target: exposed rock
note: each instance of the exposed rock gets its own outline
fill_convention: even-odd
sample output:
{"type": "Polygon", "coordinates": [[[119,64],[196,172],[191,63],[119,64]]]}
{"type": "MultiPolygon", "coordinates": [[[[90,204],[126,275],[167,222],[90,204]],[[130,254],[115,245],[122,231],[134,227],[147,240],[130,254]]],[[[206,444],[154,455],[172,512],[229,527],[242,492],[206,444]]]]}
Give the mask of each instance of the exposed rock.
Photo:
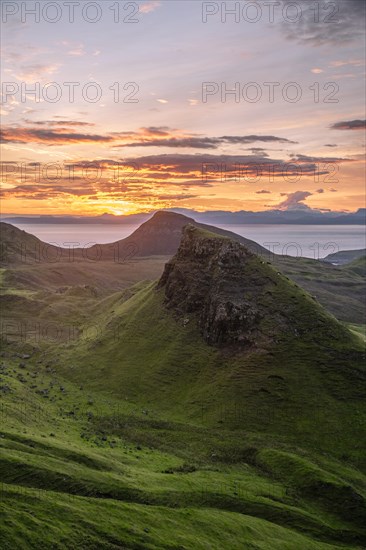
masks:
{"type": "Polygon", "coordinates": [[[181,316],[183,326],[187,326],[187,320],[194,317],[205,340],[211,345],[222,345],[239,344],[243,346],[269,347],[286,333],[293,338],[314,330],[326,320],[331,328],[333,322],[302,290],[297,288],[282,275],[243,245],[226,237],[219,236],[189,224],[184,230],[181,243],[177,253],[171,261],[167,263],[157,288],[164,288],[166,306],[181,316]]]}
{"type": "MultiPolygon", "coordinates": [[[[177,255],[167,265],[158,286],[164,287],[167,305],[176,309],[183,315],[194,313],[198,313],[201,332],[208,343],[213,344],[221,344],[235,342],[251,342],[256,331],[262,315],[260,309],[250,297],[250,293],[253,289],[253,281],[248,282],[243,276],[243,265],[249,259],[253,257],[252,253],[239,243],[223,238],[219,238],[199,230],[192,226],[186,227],[177,255]]],[[[182,323],[186,324],[186,317],[182,323]]]]}

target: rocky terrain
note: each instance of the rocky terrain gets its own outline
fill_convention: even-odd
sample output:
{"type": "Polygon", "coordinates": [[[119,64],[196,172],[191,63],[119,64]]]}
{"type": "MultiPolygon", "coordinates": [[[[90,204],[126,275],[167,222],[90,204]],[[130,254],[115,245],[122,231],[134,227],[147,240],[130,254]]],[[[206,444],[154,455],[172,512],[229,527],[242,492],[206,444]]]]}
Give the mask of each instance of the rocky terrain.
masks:
{"type": "MultiPolygon", "coordinates": [[[[182,240],[177,253],[172,260],[168,262],[159,283],[159,287],[164,289],[167,307],[174,309],[179,315],[184,317],[184,323],[189,323],[192,316],[197,319],[200,330],[207,343],[214,345],[237,344],[260,347],[276,340],[282,335],[297,338],[309,332],[314,332],[327,323],[331,326],[336,324],[334,319],[321,310],[315,300],[264,260],[236,241],[209,232],[188,224],[184,229],[182,240]]],[[[337,335],[341,332],[340,325],[337,324],[337,335]]]]}

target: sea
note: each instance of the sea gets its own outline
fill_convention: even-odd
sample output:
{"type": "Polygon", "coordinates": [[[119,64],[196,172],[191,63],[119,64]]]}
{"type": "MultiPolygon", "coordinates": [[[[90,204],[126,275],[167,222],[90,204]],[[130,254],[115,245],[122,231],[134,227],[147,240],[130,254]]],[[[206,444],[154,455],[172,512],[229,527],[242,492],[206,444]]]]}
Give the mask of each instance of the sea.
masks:
{"type": "MultiPolygon", "coordinates": [[[[272,225],[267,224],[231,225],[217,225],[217,227],[230,231],[256,242],[267,249],[277,254],[284,254],[296,257],[303,257],[315,259],[321,259],[330,254],[343,250],[366,249],[366,243],[365,226],[361,225],[272,225]]],[[[95,244],[102,244],[111,243],[129,236],[137,229],[137,225],[63,224],[14,224],[21,229],[36,236],[43,241],[62,247],[70,247],[72,242],[73,247],[89,247],[95,244]]]]}

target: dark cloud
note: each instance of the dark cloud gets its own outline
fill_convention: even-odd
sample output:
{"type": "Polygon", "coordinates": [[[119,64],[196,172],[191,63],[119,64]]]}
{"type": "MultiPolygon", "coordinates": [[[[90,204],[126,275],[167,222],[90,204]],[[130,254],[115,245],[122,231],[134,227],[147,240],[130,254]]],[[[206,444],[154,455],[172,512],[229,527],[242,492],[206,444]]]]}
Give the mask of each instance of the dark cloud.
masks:
{"type": "Polygon", "coordinates": [[[352,121],[342,121],[334,124],[330,127],[331,129],[340,130],[365,130],[366,128],[366,120],[354,120],[352,121]]]}
{"type": "Polygon", "coordinates": [[[347,159],[340,157],[321,157],[311,156],[299,154],[290,154],[290,158],[294,160],[296,162],[303,163],[303,162],[307,163],[311,162],[312,163],[332,163],[349,162],[353,162],[352,159],[347,159]]]}
{"type": "Polygon", "coordinates": [[[338,145],[334,144],[326,144],[325,147],[334,148],[338,147],[338,145]]]}
{"type": "Polygon", "coordinates": [[[140,169],[153,169],[156,173],[160,174],[165,172],[167,167],[169,167],[169,172],[184,174],[204,171],[211,176],[216,174],[219,178],[223,170],[229,171],[246,170],[255,170],[262,167],[264,171],[270,170],[273,166],[275,172],[282,172],[285,165],[284,161],[279,159],[272,159],[247,155],[228,155],[200,154],[178,154],[161,154],[138,157],[128,159],[129,162],[136,163],[140,169]]]}
{"type": "Polygon", "coordinates": [[[254,154],[259,155],[263,157],[267,157],[269,156],[266,151],[265,149],[257,147],[247,149],[250,151],[254,154]]]}
{"type": "Polygon", "coordinates": [[[299,142],[292,141],[285,138],[278,137],[274,136],[267,136],[250,135],[246,136],[223,136],[217,139],[224,141],[222,142],[244,144],[256,142],[274,142],[292,144],[296,144],[299,142]]]}
{"type": "Polygon", "coordinates": [[[215,149],[224,144],[244,145],[257,142],[274,142],[290,144],[295,144],[298,143],[284,138],[272,136],[247,135],[249,136],[231,136],[209,137],[203,137],[189,136],[180,138],[178,137],[172,137],[160,139],[151,139],[148,137],[129,143],[124,143],[114,147],[157,147],[182,148],[215,149]]]}
{"type": "MultiPolygon", "coordinates": [[[[92,166],[106,168],[114,168],[123,164],[134,167],[137,177],[144,177],[170,180],[170,184],[174,185],[174,179],[188,179],[193,181],[200,174],[205,176],[205,182],[216,181],[222,177],[241,174],[243,176],[257,176],[259,172],[264,175],[272,175],[276,177],[290,176],[295,175],[299,176],[307,174],[313,175],[315,171],[320,174],[329,174],[326,165],[321,172],[319,166],[313,162],[313,158],[302,156],[301,161],[286,162],[285,160],[253,155],[230,155],[200,154],[165,153],[160,154],[128,158],[119,161],[106,159],[89,161],[80,161],[73,166],[81,168],[92,166]]],[[[320,159],[326,161],[330,159],[320,159]]]]}
{"type": "Polygon", "coordinates": [[[172,195],[167,194],[163,195],[153,196],[159,200],[184,200],[194,198],[195,198],[199,195],[189,194],[185,194],[187,195],[182,194],[178,194],[172,195]]]}
{"type": "Polygon", "coordinates": [[[317,190],[315,191],[320,194],[324,193],[324,189],[321,188],[317,190]]]}
{"type": "Polygon", "coordinates": [[[95,124],[93,123],[81,121],[60,120],[54,121],[56,120],[37,121],[33,121],[29,119],[24,119],[24,123],[39,126],[65,126],[76,127],[95,126],[95,124]]]}
{"type": "Polygon", "coordinates": [[[141,130],[147,134],[154,135],[169,136],[172,130],[168,127],[164,126],[160,127],[155,127],[151,126],[149,127],[142,127],[141,130]]]}
{"type": "Polygon", "coordinates": [[[260,190],[255,192],[257,193],[255,194],[271,194],[271,191],[265,190],[260,190]]]}
{"type": "Polygon", "coordinates": [[[288,0],[281,0],[283,8],[288,18],[294,18],[296,22],[284,22],[282,26],[287,39],[315,46],[345,44],[358,40],[364,36],[365,28],[365,8],[366,4],[364,0],[334,0],[331,2],[311,2],[308,0],[298,0],[295,2],[288,0]],[[298,6],[298,12],[294,6],[298,6]],[[298,18],[297,13],[302,14],[298,18]]]}
{"type": "MultiPolygon", "coordinates": [[[[119,143],[113,148],[152,147],[183,148],[216,149],[222,145],[230,144],[237,145],[259,142],[273,142],[291,144],[297,143],[284,138],[275,136],[261,136],[257,135],[209,137],[192,135],[178,136],[173,134],[176,130],[165,127],[143,127],[137,132],[115,132],[103,135],[99,134],[89,134],[73,131],[72,126],[89,126],[88,122],[76,122],[64,120],[58,121],[40,121],[31,123],[38,126],[49,126],[53,128],[23,127],[16,125],[4,127],[1,135],[2,143],[27,143],[32,142],[46,144],[50,146],[57,145],[65,145],[79,143],[119,143]]],[[[26,119],[27,124],[32,122],[26,119]]]]}
{"type": "Polygon", "coordinates": [[[211,149],[216,149],[222,142],[217,138],[194,137],[180,138],[171,137],[167,139],[149,139],[132,142],[114,146],[114,148],[133,147],[157,147],[180,148],[188,148],[211,149]]]}
{"type": "Polygon", "coordinates": [[[0,134],[0,141],[4,143],[28,143],[32,142],[39,143],[44,143],[50,146],[57,145],[64,145],[78,143],[94,143],[113,142],[113,137],[106,135],[106,136],[95,134],[87,134],[71,132],[66,132],[61,129],[50,130],[46,129],[13,127],[4,127],[0,134]]]}

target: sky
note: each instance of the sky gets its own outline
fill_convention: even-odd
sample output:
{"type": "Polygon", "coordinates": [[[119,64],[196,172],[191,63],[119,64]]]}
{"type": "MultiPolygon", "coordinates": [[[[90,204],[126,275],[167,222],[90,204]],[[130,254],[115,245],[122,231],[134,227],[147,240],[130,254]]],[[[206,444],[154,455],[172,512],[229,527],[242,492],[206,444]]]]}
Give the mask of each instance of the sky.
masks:
{"type": "Polygon", "coordinates": [[[96,215],[106,213],[118,215],[175,207],[199,210],[252,210],[292,209],[351,212],[365,206],[365,0],[337,0],[328,3],[303,0],[204,2],[197,0],[98,1],[81,0],[73,2],[2,2],[2,82],[1,95],[2,153],[1,214],[96,215]]]}

